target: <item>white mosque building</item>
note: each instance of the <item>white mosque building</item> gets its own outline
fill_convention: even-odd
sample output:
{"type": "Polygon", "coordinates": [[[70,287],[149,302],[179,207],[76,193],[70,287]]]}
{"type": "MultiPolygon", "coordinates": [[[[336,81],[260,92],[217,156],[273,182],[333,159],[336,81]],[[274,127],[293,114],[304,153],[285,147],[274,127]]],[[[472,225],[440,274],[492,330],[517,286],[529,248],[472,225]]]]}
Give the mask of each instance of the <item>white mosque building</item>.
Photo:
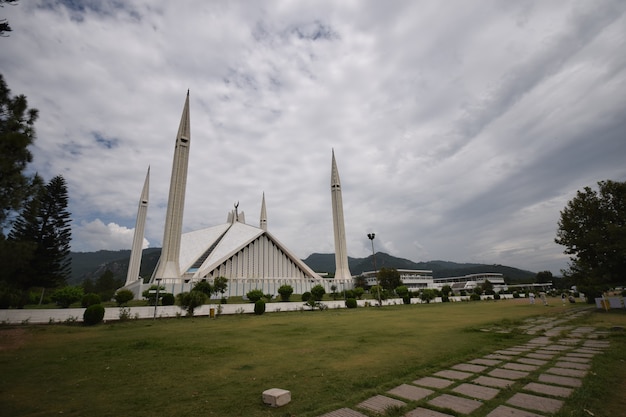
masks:
{"type": "Polygon", "coordinates": [[[243,296],[252,289],[260,289],[266,294],[277,294],[278,287],[289,284],[296,294],[304,293],[316,285],[323,285],[328,293],[332,287],[349,289],[353,287],[353,281],[348,266],[341,188],[334,152],[332,152],[331,175],[331,190],[336,262],[337,268],[334,279],[323,278],[311,269],[269,232],[265,196],[262,196],[259,227],[246,224],[244,213],[238,211],[238,204],[227,215],[226,223],[182,234],[182,225],[189,155],[191,141],[188,91],[176,140],[161,256],[149,283],[145,284],[139,274],[143,238],[149,199],[149,169],[140,198],[134,237],[126,283],[123,288],[130,290],[139,298],[144,290],[157,283],[168,292],[175,294],[191,290],[196,283],[205,280],[212,282],[215,277],[224,277],[228,279],[228,287],[225,296],[243,296]]]}

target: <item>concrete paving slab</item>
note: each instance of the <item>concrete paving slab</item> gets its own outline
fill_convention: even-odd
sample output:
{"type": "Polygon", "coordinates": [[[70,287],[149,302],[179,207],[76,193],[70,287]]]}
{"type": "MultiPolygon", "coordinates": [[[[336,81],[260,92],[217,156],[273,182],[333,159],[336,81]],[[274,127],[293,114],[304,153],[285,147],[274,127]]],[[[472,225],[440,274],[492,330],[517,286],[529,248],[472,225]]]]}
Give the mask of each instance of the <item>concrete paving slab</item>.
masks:
{"type": "Polygon", "coordinates": [[[555,355],[554,353],[546,354],[539,353],[535,352],[536,353],[528,353],[526,356],[526,357],[538,359],[543,360],[548,360],[552,359],[555,355]]]}
{"type": "Polygon", "coordinates": [[[496,354],[507,356],[515,356],[520,354],[522,352],[511,350],[498,350],[493,353],[496,354]]]}
{"type": "Polygon", "coordinates": [[[319,417],[367,417],[366,415],[351,409],[347,408],[343,408],[325,414],[319,417]]]}
{"type": "Polygon", "coordinates": [[[454,416],[425,408],[420,407],[418,408],[410,411],[403,416],[405,417],[454,417],[454,416]]]}
{"type": "Polygon", "coordinates": [[[573,388],[569,388],[532,382],[523,387],[523,390],[535,392],[541,394],[565,398],[570,396],[573,391],[573,388]]]}
{"type": "Polygon", "coordinates": [[[578,357],[590,359],[594,357],[595,355],[595,353],[588,353],[582,352],[582,353],[575,350],[575,351],[566,353],[566,356],[573,357],[578,357]]]}
{"type": "Polygon", "coordinates": [[[403,384],[388,391],[387,393],[403,398],[414,401],[420,400],[434,393],[432,390],[411,385],[403,384]]]}
{"type": "Polygon", "coordinates": [[[568,368],[580,370],[589,370],[591,366],[590,364],[565,361],[565,357],[564,360],[558,362],[553,366],[563,368],[568,368]]]}
{"type": "Polygon", "coordinates": [[[541,349],[539,349],[534,352],[536,354],[550,355],[554,356],[558,354],[560,352],[556,351],[544,350],[543,348],[541,349]]]}
{"type": "Polygon", "coordinates": [[[525,364],[540,366],[542,366],[548,363],[548,361],[547,360],[543,360],[530,358],[523,357],[521,358],[516,358],[517,362],[525,364]]]}
{"type": "Polygon", "coordinates": [[[458,364],[451,367],[456,370],[475,373],[479,373],[484,371],[488,367],[486,366],[485,366],[473,364],[461,363],[463,364],[458,364]]]}
{"type": "Polygon", "coordinates": [[[571,350],[571,346],[568,346],[556,344],[551,344],[553,345],[548,345],[543,347],[542,349],[544,350],[553,351],[557,351],[559,352],[564,351],[571,350]]]}
{"type": "Polygon", "coordinates": [[[452,370],[445,370],[435,373],[434,375],[439,377],[456,380],[463,380],[468,378],[473,375],[470,373],[460,371],[452,370]]]}
{"type": "Polygon", "coordinates": [[[590,333],[594,331],[596,327],[592,327],[584,326],[582,327],[578,327],[572,330],[572,332],[579,333],[590,333]]]}
{"type": "Polygon", "coordinates": [[[488,366],[494,366],[502,362],[501,360],[489,359],[480,358],[469,361],[469,363],[474,364],[476,364],[488,366]]]}
{"type": "Polygon", "coordinates": [[[407,404],[402,401],[391,398],[381,395],[377,395],[358,404],[357,407],[383,414],[387,408],[399,406],[401,407],[407,404]]]}
{"type": "Polygon", "coordinates": [[[536,414],[529,411],[513,408],[502,405],[500,405],[485,417],[543,417],[542,415],[536,414]]]}
{"type": "Polygon", "coordinates": [[[588,340],[583,343],[583,347],[587,348],[600,349],[605,349],[609,347],[611,342],[607,341],[592,340],[588,340]]]}
{"type": "Polygon", "coordinates": [[[519,345],[521,346],[516,346],[506,349],[509,350],[522,352],[526,352],[535,348],[536,347],[532,347],[524,345],[519,345]]]}
{"type": "Polygon", "coordinates": [[[492,377],[486,376],[480,376],[473,380],[474,383],[486,386],[500,388],[504,388],[512,385],[514,382],[510,380],[492,377]]]}
{"type": "Polygon", "coordinates": [[[587,373],[587,371],[581,370],[571,369],[565,368],[553,367],[546,370],[547,373],[563,376],[572,377],[576,377],[580,378],[584,377],[587,373]]]}
{"type": "Polygon", "coordinates": [[[546,345],[551,344],[551,342],[550,338],[546,337],[539,337],[532,339],[528,342],[529,344],[538,345],[546,345]]]}
{"type": "Polygon", "coordinates": [[[438,407],[455,411],[459,413],[465,414],[469,414],[471,413],[482,405],[482,402],[474,400],[459,397],[447,394],[443,394],[427,402],[431,405],[438,407]]]}
{"type": "Polygon", "coordinates": [[[427,387],[436,388],[445,388],[455,382],[448,379],[439,378],[435,377],[424,377],[419,379],[412,382],[413,384],[427,387]]]}
{"type": "Polygon", "coordinates": [[[570,362],[582,363],[587,364],[591,362],[591,358],[583,358],[570,355],[572,354],[567,354],[561,358],[562,360],[570,362]]]}
{"type": "Polygon", "coordinates": [[[488,375],[493,377],[506,379],[515,380],[523,378],[528,376],[529,372],[510,370],[498,368],[489,372],[488,375]]]}
{"type": "Polygon", "coordinates": [[[522,408],[548,413],[555,413],[562,407],[564,402],[561,400],[554,399],[523,393],[517,393],[505,403],[522,408]]]}
{"type": "Polygon", "coordinates": [[[498,354],[490,354],[483,357],[487,359],[502,360],[512,360],[513,358],[513,356],[502,355],[498,354]]]}
{"type": "Polygon", "coordinates": [[[520,371],[529,371],[529,372],[537,370],[540,366],[512,362],[510,363],[506,363],[502,365],[502,368],[520,371]]]}
{"type": "Polygon", "coordinates": [[[585,348],[580,348],[576,350],[576,352],[581,353],[585,353],[595,355],[601,354],[602,352],[601,350],[585,348]]]}
{"type": "Polygon", "coordinates": [[[472,384],[467,383],[463,383],[453,389],[454,392],[476,399],[483,400],[490,400],[494,398],[501,390],[493,388],[472,384]]]}
{"type": "Polygon", "coordinates": [[[569,377],[547,374],[542,374],[538,376],[538,381],[553,384],[560,385],[570,387],[578,387],[582,386],[582,382],[580,379],[569,377]]]}
{"type": "Polygon", "coordinates": [[[560,339],[557,343],[570,346],[576,345],[580,344],[581,340],[582,339],[574,338],[563,338],[565,339],[560,339]]]}

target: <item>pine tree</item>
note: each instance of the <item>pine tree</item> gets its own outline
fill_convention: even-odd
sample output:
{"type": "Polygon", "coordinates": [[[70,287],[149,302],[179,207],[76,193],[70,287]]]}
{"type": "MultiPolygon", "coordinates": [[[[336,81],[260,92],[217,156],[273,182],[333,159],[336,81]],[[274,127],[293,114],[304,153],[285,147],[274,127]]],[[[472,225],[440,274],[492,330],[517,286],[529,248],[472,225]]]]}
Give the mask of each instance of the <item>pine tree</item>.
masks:
{"type": "Polygon", "coordinates": [[[32,160],[32,155],[29,149],[35,138],[34,123],[38,116],[38,111],[34,109],[29,109],[25,95],[11,96],[11,92],[0,73],[0,237],[3,237],[2,231],[6,225],[8,217],[12,213],[18,212],[33,193],[37,185],[32,183],[37,177],[29,177],[23,173],[27,166],[32,160]]]}
{"type": "Polygon", "coordinates": [[[67,186],[63,177],[59,175],[52,179],[45,187],[41,187],[36,197],[29,201],[14,225],[9,235],[9,240],[16,243],[29,244],[32,252],[28,257],[30,261],[27,267],[23,268],[15,277],[20,288],[25,289],[35,286],[50,288],[54,288],[64,284],[70,273],[71,262],[69,257],[71,237],[70,214],[67,210],[68,200],[67,186]]]}

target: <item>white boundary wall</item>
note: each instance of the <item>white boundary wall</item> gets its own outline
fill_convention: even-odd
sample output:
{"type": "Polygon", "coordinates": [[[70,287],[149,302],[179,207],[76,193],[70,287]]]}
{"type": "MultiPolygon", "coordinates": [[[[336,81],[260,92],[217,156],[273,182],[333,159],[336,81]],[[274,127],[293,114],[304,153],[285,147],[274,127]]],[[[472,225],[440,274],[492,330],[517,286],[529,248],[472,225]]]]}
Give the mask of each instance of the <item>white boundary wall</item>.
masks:
{"type": "MultiPolygon", "coordinates": [[[[69,308],[67,309],[14,309],[0,310],[0,323],[7,324],[45,324],[62,323],[68,321],[82,322],[85,308],[69,308]]],[[[195,309],[194,316],[210,316],[212,308],[217,315],[219,307],[221,307],[221,314],[252,314],[254,310],[254,303],[245,303],[243,304],[206,304],[195,309]]],[[[266,312],[311,310],[302,301],[276,302],[266,303],[266,312]]],[[[155,306],[142,306],[140,307],[126,307],[129,317],[133,319],[151,319],[155,317],[155,306]]],[[[162,318],[183,316],[187,313],[178,306],[157,306],[156,311],[156,318],[162,318]]],[[[117,307],[106,307],[104,321],[119,321],[121,309],[117,307]]],[[[345,300],[322,301],[328,309],[345,308],[345,300]]],[[[376,306],[378,301],[370,299],[368,300],[357,300],[358,307],[376,306]]],[[[382,305],[400,305],[404,303],[401,298],[383,300],[382,305]]],[[[451,302],[469,301],[469,296],[455,296],[450,298],[451,302]]],[[[420,304],[424,303],[420,298],[411,298],[411,304],[420,304]]],[[[441,303],[441,297],[437,297],[430,303],[441,303]]],[[[512,298],[511,294],[505,294],[501,298],[512,298]]]]}

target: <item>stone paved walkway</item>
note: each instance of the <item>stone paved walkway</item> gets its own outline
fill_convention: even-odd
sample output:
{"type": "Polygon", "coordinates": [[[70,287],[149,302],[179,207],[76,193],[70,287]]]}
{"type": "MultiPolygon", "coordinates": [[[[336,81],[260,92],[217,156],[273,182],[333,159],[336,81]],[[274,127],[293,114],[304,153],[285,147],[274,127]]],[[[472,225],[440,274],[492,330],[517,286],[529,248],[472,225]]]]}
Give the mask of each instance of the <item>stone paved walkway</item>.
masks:
{"type": "Polygon", "coordinates": [[[558,317],[527,320],[521,328],[527,333],[538,336],[524,344],[492,353],[451,367],[398,386],[381,395],[377,395],[351,407],[329,412],[319,417],[367,417],[371,415],[383,415],[388,407],[402,407],[411,408],[403,417],[448,417],[480,414],[489,417],[544,417],[558,411],[574,390],[582,385],[582,380],[589,371],[592,358],[608,347],[610,342],[597,339],[605,335],[591,327],[576,327],[567,324],[572,320],[588,313],[587,309],[570,311],[558,317]]]}

